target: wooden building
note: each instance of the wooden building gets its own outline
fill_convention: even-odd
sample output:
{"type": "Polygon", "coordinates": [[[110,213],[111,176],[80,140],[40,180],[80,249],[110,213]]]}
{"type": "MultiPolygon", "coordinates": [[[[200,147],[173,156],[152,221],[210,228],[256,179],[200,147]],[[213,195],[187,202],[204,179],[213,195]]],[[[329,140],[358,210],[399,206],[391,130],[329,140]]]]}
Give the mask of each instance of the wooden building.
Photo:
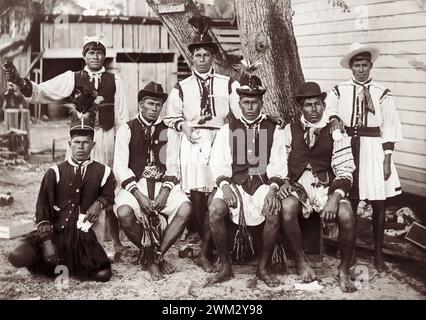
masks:
{"type": "Polygon", "coordinates": [[[340,67],[339,62],[341,56],[347,51],[350,44],[357,41],[363,43],[376,45],[382,51],[372,70],[373,78],[388,87],[392,92],[402,124],[404,140],[396,145],[396,150],[393,155],[404,192],[426,196],[426,2],[415,0],[346,0],[351,12],[342,13],[342,8],[334,8],[325,0],[310,1],[306,0],[292,0],[294,13],[293,21],[294,29],[305,79],[318,82],[324,90],[330,90],[333,86],[350,78],[351,72],[340,67]]]}

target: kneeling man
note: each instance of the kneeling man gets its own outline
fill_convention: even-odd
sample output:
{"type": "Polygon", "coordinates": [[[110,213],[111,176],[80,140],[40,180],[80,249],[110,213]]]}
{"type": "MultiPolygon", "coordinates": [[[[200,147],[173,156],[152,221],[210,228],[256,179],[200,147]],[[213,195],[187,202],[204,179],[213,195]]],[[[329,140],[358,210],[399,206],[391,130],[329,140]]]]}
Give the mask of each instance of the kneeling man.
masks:
{"type": "Polygon", "coordinates": [[[71,122],[70,137],[69,143],[71,154],[67,160],[49,169],[42,180],[36,206],[35,220],[37,224],[37,230],[29,233],[23,243],[18,246],[9,256],[9,261],[16,267],[25,267],[31,272],[52,277],[58,275],[56,266],[61,265],[67,268],[69,274],[83,280],[108,281],[112,275],[110,262],[91,225],[98,221],[102,212],[101,219],[105,214],[103,209],[113,204],[114,196],[115,179],[110,168],[91,159],[90,155],[95,144],[94,140],[94,113],[90,112],[83,114],[75,111],[71,122]]]}
{"type": "Polygon", "coordinates": [[[305,282],[309,282],[315,279],[314,271],[308,264],[301,245],[301,233],[298,220],[300,214],[307,218],[314,211],[320,213],[325,222],[337,219],[339,227],[339,243],[342,259],[339,269],[339,284],[343,292],[352,292],[356,290],[349,278],[349,270],[355,243],[355,220],[350,203],[346,197],[352,185],[352,174],[355,168],[349,137],[340,135],[331,134],[329,126],[322,117],[325,107],[324,100],[327,94],[321,92],[319,85],[313,82],[307,82],[299,87],[295,98],[302,108],[302,115],[300,121],[289,124],[284,128],[284,136],[288,167],[288,175],[280,189],[278,195],[282,202],[283,226],[294,254],[300,275],[305,282]]]}
{"type": "Polygon", "coordinates": [[[138,95],[139,113],[135,119],[122,126],[117,133],[114,159],[114,172],[121,187],[116,196],[114,208],[123,229],[128,238],[141,250],[141,264],[147,267],[153,280],[158,280],[164,278],[164,274],[174,273],[174,267],[162,257],[179,236],[185,227],[191,212],[191,204],[178,183],[177,172],[178,146],[176,133],[165,125],[159,116],[167,95],[160,84],[150,82],[138,95]]]}

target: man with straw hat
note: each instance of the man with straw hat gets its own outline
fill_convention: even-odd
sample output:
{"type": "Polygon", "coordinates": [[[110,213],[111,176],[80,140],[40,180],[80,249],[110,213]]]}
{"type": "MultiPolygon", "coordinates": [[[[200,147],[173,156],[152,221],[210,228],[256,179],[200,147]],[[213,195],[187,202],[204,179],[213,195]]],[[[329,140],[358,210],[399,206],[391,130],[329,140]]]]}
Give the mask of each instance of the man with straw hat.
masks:
{"type": "Polygon", "coordinates": [[[346,54],[341,58],[340,63],[343,68],[351,70],[352,74],[351,79],[338,85],[333,88],[326,99],[327,111],[332,122],[337,122],[334,118],[340,118],[344,125],[347,133],[352,139],[352,146],[356,168],[354,175],[354,181],[350,196],[355,213],[360,200],[367,200],[371,202],[373,209],[373,228],[375,249],[374,264],[378,271],[386,271],[382,250],[383,244],[385,220],[385,200],[401,193],[400,183],[392,157],[395,143],[402,140],[402,129],[391,91],[387,88],[373,80],[370,74],[374,62],[379,58],[379,50],[373,46],[353,43],[346,54]]]}

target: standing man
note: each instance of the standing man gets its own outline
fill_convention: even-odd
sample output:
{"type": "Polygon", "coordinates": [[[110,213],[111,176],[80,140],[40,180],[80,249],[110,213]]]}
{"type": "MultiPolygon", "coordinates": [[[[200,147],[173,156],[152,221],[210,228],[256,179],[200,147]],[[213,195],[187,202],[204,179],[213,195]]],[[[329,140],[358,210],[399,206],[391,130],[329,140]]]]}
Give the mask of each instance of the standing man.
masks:
{"type": "Polygon", "coordinates": [[[153,281],[164,278],[164,274],[174,273],[174,268],[162,257],[183,231],[191,213],[192,207],[186,195],[179,185],[176,170],[176,161],[179,146],[175,140],[170,141],[168,137],[176,138],[176,134],[164,124],[159,116],[164,102],[168,96],[163,90],[161,84],[150,82],[138,95],[138,102],[140,111],[137,118],[125,124],[118,130],[115,151],[114,171],[121,187],[115,199],[114,209],[128,238],[141,250],[141,263],[148,268],[153,281]]]}
{"type": "Polygon", "coordinates": [[[195,33],[192,43],[188,47],[193,56],[193,72],[191,76],[177,83],[171,92],[167,102],[166,116],[164,120],[165,124],[179,133],[182,131],[179,152],[179,164],[182,188],[185,192],[189,193],[193,207],[193,219],[196,219],[198,230],[202,238],[202,246],[198,261],[199,265],[207,272],[212,272],[214,269],[208,256],[209,248],[208,244],[211,237],[206,216],[208,196],[215,186],[209,163],[211,146],[219,129],[225,122],[230,111],[230,105],[231,83],[228,77],[216,73],[212,66],[214,57],[219,49],[208,34],[208,30],[212,20],[208,17],[203,16],[198,18],[192,17],[188,22],[194,27],[195,33]]]}
{"type": "Polygon", "coordinates": [[[78,117],[74,116],[71,122],[69,147],[71,151],[69,158],[60,164],[54,166],[47,171],[41,184],[36,206],[35,220],[37,224],[37,230],[29,233],[23,243],[10,253],[9,260],[16,268],[26,267],[31,272],[56,277],[55,266],[62,265],[68,268],[69,274],[85,280],[91,280],[106,282],[111,278],[111,266],[108,258],[102,246],[99,242],[91,226],[97,222],[102,210],[113,203],[114,197],[115,180],[110,168],[92,160],[90,156],[94,145],[94,120],[89,114],[78,117]]]}
{"type": "Polygon", "coordinates": [[[339,269],[339,285],[343,292],[352,292],[356,290],[349,278],[349,270],[355,243],[355,220],[350,203],[346,197],[352,185],[352,173],[355,168],[349,139],[346,135],[334,142],[330,130],[330,126],[323,117],[325,107],[324,100],[327,94],[322,92],[318,84],[313,82],[307,82],[298,87],[295,99],[302,109],[302,115],[300,121],[289,124],[284,128],[285,158],[287,158],[288,174],[277,196],[282,200],[283,227],[288,238],[297,264],[299,274],[304,282],[312,282],[315,278],[315,273],[308,263],[302,247],[299,219],[301,213],[306,219],[314,212],[319,213],[326,222],[337,220],[339,227],[339,243],[342,259],[339,269]]]}
{"type": "MultiPolygon", "coordinates": [[[[351,136],[356,169],[354,176],[353,188],[350,195],[355,213],[359,200],[369,200],[373,208],[373,228],[375,248],[375,254],[374,265],[379,272],[387,270],[382,253],[385,219],[385,199],[401,193],[401,187],[395,166],[392,160],[392,154],[395,143],[402,140],[402,128],[392,96],[391,91],[371,78],[370,73],[374,63],[379,56],[379,50],[375,47],[354,43],[340,61],[341,66],[352,71],[353,75],[351,79],[334,87],[329,94],[326,101],[328,113],[331,119],[336,116],[341,119],[349,136],[351,136]]],[[[333,119],[334,124],[338,121],[333,119]]]]}
{"type": "MultiPolygon", "coordinates": [[[[115,131],[129,119],[128,115],[124,89],[120,77],[109,72],[105,71],[104,63],[106,55],[106,42],[103,36],[85,36],[84,41],[82,55],[86,65],[81,71],[76,72],[68,71],[40,84],[35,83],[26,78],[20,78],[18,72],[14,66],[9,64],[4,68],[7,80],[17,85],[28,102],[33,103],[47,103],[54,101],[65,99],[71,95],[75,88],[85,88],[95,90],[101,102],[97,108],[96,114],[94,140],[96,144],[93,150],[92,159],[112,168],[113,164],[115,131]]],[[[111,231],[112,238],[115,250],[117,252],[123,249],[119,239],[118,221],[113,213],[112,208],[108,208],[107,212],[107,216],[111,231]]]]}
{"type": "Polygon", "coordinates": [[[234,119],[219,130],[212,149],[211,158],[212,174],[218,188],[209,207],[209,219],[214,242],[221,261],[221,267],[218,273],[208,279],[209,284],[223,282],[233,277],[231,257],[229,253],[226,220],[229,214],[232,221],[242,227],[259,225],[266,220],[262,235],[263,242],[261,257],[258,265],[257,276],[269,286],[274,287],[279,285],[279,281],[269,270],[271,258],[279,231],[281,203],[277,197],[278,190],[287,174],[287,169],[282,157],[285,153],[284,142],[281,129],[261,112],[263,105],[262,97],[266,90],[257,76],[250,76],[244,75],[240,81],[241,87],[236,89],[240,99],[239,103],[242,115],[240,119],[234,119]]]}

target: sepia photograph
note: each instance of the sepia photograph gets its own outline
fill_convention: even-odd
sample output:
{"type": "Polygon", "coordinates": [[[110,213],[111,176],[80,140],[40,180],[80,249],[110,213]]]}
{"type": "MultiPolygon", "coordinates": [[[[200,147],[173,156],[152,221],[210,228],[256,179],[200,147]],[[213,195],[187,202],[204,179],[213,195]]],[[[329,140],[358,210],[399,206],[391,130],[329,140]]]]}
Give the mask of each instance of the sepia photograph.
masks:
{"type": "Polygon", "coordinates": [[[157,303],[157,316],[199,318],[205,315],[238,315],[264,317],[272,311],[264,303],[272,300],[285,307],[286,300],[426,300],[426,0],[0,0],[0,300],[149,300],[157,303]]]}

